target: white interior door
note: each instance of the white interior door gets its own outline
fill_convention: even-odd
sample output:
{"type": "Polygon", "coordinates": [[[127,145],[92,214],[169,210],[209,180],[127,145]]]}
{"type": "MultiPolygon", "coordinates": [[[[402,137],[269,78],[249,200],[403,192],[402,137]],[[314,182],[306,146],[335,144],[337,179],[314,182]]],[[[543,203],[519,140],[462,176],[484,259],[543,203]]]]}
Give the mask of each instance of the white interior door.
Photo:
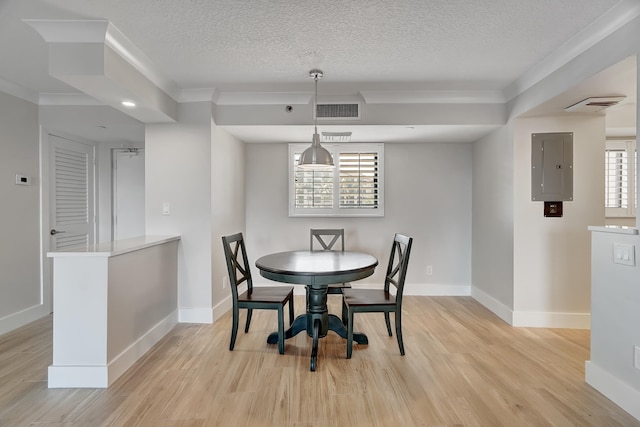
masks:
{"type": "Polygon", "coordinates": [[[50,198],[50,249],[54,251],[74,246],[93,244],[95,240],[95,209],[94,186],[94,146],[51,135],[49,135],[50,147],[49,145],[51,179],[50,198]]]}
{"type": "Polygon", "coordinates": [[[145,235],[145,158],[143,149],[134,149],[132,150],[114,150],[113,173],[114,178],[113,191],[113,240],[118,240],[145,235]]]}

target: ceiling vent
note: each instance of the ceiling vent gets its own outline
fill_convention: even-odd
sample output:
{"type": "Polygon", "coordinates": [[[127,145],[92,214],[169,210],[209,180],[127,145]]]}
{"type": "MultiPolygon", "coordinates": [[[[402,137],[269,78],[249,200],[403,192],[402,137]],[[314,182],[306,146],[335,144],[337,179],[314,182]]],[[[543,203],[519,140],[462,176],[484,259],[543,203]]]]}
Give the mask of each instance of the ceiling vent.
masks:
{"type": "Polygon", "coordinates": [[[611,97],[593,97],[585,99],[577,103],[565,108],[565,112],[584,113],[593,113],[598,112],[605,109],[617,104],[626,98],[623,96],[613,96],[611,97]]]}
{"type": "Polygon", "coordinates": [[[322,142],[339,143],[350,142],[351,138],[352,132],[322,132],[322,142]]]}
{"type": "Polygon", "coordinates": [[[318,120],[360,120],[360,103],[336,103],[324,104],[318,103],[316,106],[316,116],[318,120]]]}

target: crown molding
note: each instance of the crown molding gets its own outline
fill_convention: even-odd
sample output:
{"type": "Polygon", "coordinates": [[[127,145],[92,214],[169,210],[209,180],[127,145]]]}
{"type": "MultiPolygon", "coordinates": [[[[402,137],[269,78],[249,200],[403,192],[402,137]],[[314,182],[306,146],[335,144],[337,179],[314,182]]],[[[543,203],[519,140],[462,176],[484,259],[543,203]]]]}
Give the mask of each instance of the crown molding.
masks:
{"type": "Polygon", "coordinates": [[[509,102],[578,56],[640,15],[640,3],[636,0],[624,0],[599,18],[554,52],[532,67],[520,77],[504,89],[504,97],[509,102]]]}
{"type": "Polygon", "coordinates": [[[101,106],[106,104],[84,93],[40,93],[38,105],[43,106],[101,106]]]}
{"type": "Polygon", "coordinates": [[[180,95],[180,89],[176,83],[157,72],[153,62],[117,28],[113,24],[109,23],[104,41],[106,45],[110,47],[148,79],[176,101],[180,95]]]}
{"type": "Polygon", "coordinates": [[[2,79],[0,79],[0,91],[13,96],[35,104],[39,103],[38,95],[32,91],[20,86],[2,79]]]}
{"type": "Polygon", "coordinates": [[[483,104],[498,104],[507,102],[501,90],[424,90],[422,91],[361,91],[360,93],[367,104],[417,104],[442,103],[451,104],[460,103],[483,104]]]}
{"type": "Polygon", "coordinates": [[[209,102],[213,101],[215,97],[217,92],[215,88],[203,88],[199,89],[186,89],[180,90],[178,97],[176,98],[178,103],[201,102],[209,102]]]}
{"type": "Polygon", "coordinates": [[[314,93],[304,92],[217,92],[213,100],[218,105],[281,105],[285,104],[302,105],[309,104],[314,93]]]}

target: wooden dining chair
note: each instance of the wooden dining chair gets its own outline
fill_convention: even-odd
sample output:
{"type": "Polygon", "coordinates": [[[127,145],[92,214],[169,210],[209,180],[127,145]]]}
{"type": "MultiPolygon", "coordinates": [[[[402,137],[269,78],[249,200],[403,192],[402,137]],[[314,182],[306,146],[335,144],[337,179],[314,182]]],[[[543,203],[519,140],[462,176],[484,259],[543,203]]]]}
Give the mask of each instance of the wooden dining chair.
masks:
{"type": "MultiPolygon", "coordinates": [[[[344,252],[345,248],[344,239],[344,229],[310,229],[310,251],[319,250],[340,250],[344,252]]],[[[346,288],[352,288],[349,283],[328,284],[327,294],[342,294],[342,290],[346,288]]]]}
{"type": "Polygon", "coordinates": [[[383,289],[343,289],[343,296],[342,321],[347,325],[347,358],[351,358],[352,354],[354,326],[354,314],[365,312],[384,312],[388,335],[392,336],[390,321],[390,313],[395,311],[395,323],[396,335],[401,355],[405,355],[401,328],[402,306],[402,296],[413,238],[396,233],[391,250],[383,289]],[[392,285],[396,288],[395,297],[390,291],[392,285]]]}
{"type": "Polygon", "coordinates": [[[247,309],[247,315],[245,329],[245,334],[249,330],[253,309],[269,309],[278,311],[278,349],[280,354],[284,354],[284,305],[289,302],[289,324],[293,323],[294,313],[293,286],[284,287],[280,286],[272,287],[253,287],[252,277],[242,233],[238,233],[233,235],[223,236],[222,239],[231,288],[233,305],[232,309],[233,321],[229,350],[233,350],[235,343],[239,321],[239,309],[247,309]],[[246,282],[248,289],[240,294],[238,287],[246,282]]]}

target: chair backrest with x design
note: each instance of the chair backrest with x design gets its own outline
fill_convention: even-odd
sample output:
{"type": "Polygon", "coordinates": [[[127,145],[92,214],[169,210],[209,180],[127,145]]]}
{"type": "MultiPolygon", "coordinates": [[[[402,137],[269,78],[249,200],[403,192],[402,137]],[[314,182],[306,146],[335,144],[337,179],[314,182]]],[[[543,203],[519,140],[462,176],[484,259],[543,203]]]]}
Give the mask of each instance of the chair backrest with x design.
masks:
{"type": "Polygon", "coordinates": [[[413,238],[396,233],[394,237],[394,240],[391,251],[385,280],[384,288],[387,293],[390,289],[391,284],[392,285],[397,288],[396,301],[399,306],[401,304],[402,296],[413,238]]]}
{"type": "Polygon", "coordinates": [[[333,248],[339,240],[341,251],[345,251],[344,244],[344,229],[310,229],[310,250],[338,250],[333,248]],[[320,248],[314,249],[314,243],[319,244],[320,248]]]}
{"type": "Polygon", "coordinates": [[[238,297],[238,288],[242,283],[247,282],[248,292],[251,293],[253,286],[251,273],[242,232],[236,234],[222,237],[223,244],[229,277],[231,284],[232,296],[235,302],[238,297]]]}

